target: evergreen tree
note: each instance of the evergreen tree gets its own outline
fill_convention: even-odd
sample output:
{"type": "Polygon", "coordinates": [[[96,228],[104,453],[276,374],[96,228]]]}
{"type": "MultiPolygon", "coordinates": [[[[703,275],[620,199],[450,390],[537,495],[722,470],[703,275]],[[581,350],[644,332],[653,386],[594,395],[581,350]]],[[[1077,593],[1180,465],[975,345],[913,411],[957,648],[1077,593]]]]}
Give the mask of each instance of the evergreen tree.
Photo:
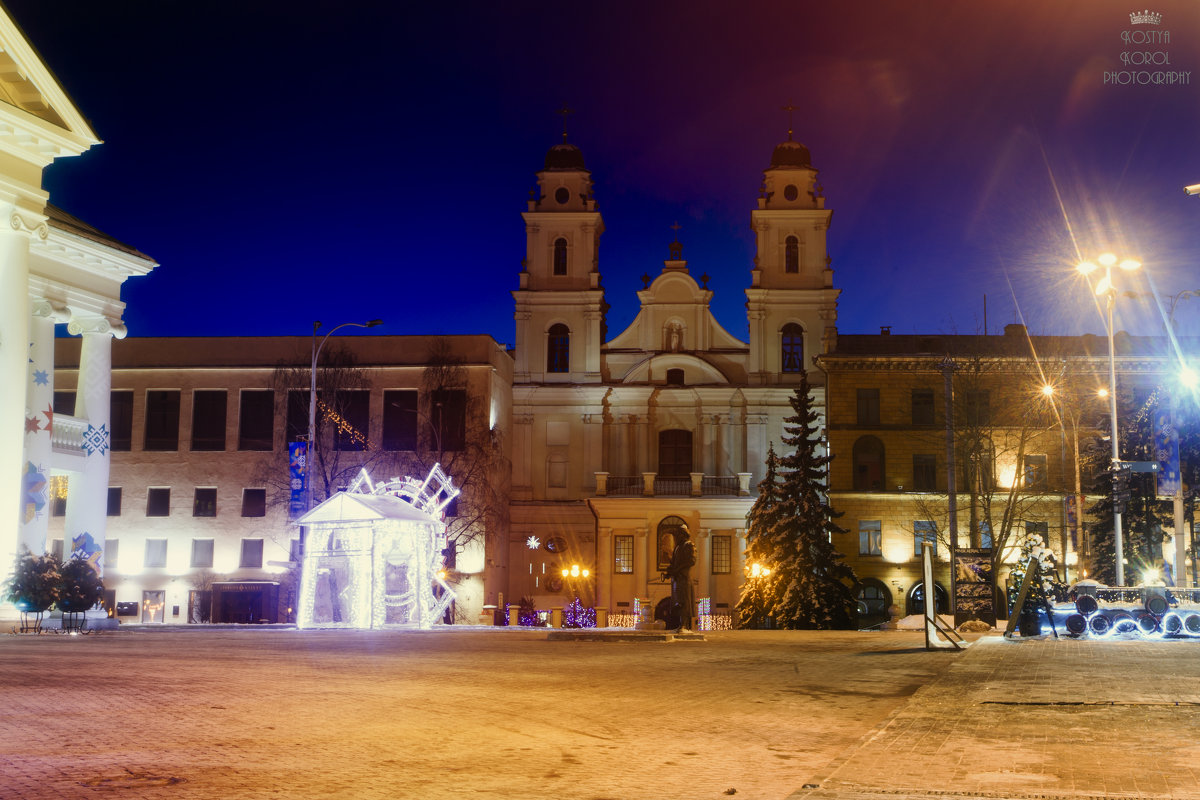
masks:
{"type": "MultiPolygon", "coordinates": [[[[757,579],[762,585],[743,597],[748,608],[755,601],[754,594],[778,627],[793,629],[819,629],[850,628],[853,624],[855,574],[832,545],[832,534],[846,532],[833,522],[840,515],[829,506],[826,495],[827,467],[833,456],[818,455],[817,414],[813,411],[806,378],[790,399],[794,414],[786,418],[782,442],[794,451],[768,463],[760,497],[749,517],[747,560],[770,568],[770,575],[757,579]]],[[[739,601],[739,614],[744,605],[739,601]]]]}
{"type": "MultiPolygon", "coordinates": [[[[746,562],[762,567],[769,555],[767,540],[759,534],[774,528],[777,520],[780,497],[780,489],[777,476],[778,460],[772,444],[769,448],[766,464],[766,474],[758,486],[758,495],[748,515],[746,562]]],[[[742,592],[735,609],[736,627],[741,628],[755,628],[770,627],[769,610],[774,602],[768,591],[772,586],[768,575],[752,573],[742,586],[742,592]]]]}

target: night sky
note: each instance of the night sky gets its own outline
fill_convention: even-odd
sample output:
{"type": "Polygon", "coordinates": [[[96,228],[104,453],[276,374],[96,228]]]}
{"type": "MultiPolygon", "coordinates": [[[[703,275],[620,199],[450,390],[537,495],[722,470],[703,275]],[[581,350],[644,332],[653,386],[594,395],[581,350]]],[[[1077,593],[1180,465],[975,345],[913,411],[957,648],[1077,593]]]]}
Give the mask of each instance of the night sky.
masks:
{"type": "MultiPolygon", "coordinates": [[[[1131,2],[1052,0],[1045,2],[755,2],[455,3],[127,0],[3,0],[105,144],[48,168],[45,181],[55,204],[154,257],[162,266],[124,288],[130,335],[308,335],[312,321],[386,320],[377,334],[484,333],[513,342],[512,298],[524,252],[523,209],[547,149],[562,137],[558,107],[570,105],[569,138],[584,152],[606,226],[599,253],[612,337],[633,319],[642,273],[658,274],[677,221],[692,275],[710,274],[716,318],[735,336],[747,338],[744,305],[754,247],[749,217],[773,147],[787,136],[789,102],[795,105],[795,138],[809,147],[833,217],[829,237],[842,332],[982,333],[985,295],[990,333],[1023,316],[1032,333],[1103,333],[1092,295],[1071,270],[1077,259],[1109,250],[1142,260],[1162,295],[1200,287],[1200,200],[1180,190],[1200,180],[1200,9],[1195,0],[1154,2],[1161,26],[1130,26],[1131,2]],[[1105,85],[1106,71],[1190,72],[1184,85],[1105,85]],[[1123,31],[1169,31],[1169,45],[1126,45],[1123,31]],[[1148,51],[1170,64],[1136,68],[1121,63],[1148,51]]],[[[1146,297],[1122,298],[1117,326],[1143,335],[1162,332],[1162,322],[1146,297]]],[[[1181,332],[1200,335],[1200,298],[1179,305],[1181,332]]],[[[1126,287],[1139,294],[1151,289],[1141,276],[1126,287]]]]}

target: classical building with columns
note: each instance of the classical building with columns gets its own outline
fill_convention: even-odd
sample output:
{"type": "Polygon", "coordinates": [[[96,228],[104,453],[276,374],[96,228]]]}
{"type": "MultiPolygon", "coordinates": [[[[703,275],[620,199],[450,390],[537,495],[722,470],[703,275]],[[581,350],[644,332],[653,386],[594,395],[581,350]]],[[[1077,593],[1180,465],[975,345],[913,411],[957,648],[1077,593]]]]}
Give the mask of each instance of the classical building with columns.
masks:
{"type": "Polygon", "coordinates": [[[47,192],[41,187],[42,170],[58,158],[80,155],[100,141],[6,12],[0,9],[0,213],[5,221],[0,230],[0,386],[0,484],[10,488],[0,493],[0,563],[6,573],[21,545],[40,553],[46,546],[52,476],[67,480],[75,501],[64,524],[72,549],[102,570],[109,468],[109,369],[112,338],[125,336],[120,288],[127,278],[146,274],[157,265],[149,258],[50,205],[47,192]],[[55,324],[63,324],[83,341],[75,415],[55,418],[53,411],[55,371],[55,324]]]}
{"type": "Polygon", "coordinates": [[[832,212],[826,210],[808,150],[790,137],[773,151],[756,206],[749,209],[757,245],[752,268],[745,269],[749,343],[730,335],[712,315],[707,279],[691,275],[679,241],[672,242],[660,272],[638,293],[639,311],[629,328],[606,338],[599,240],[605,228],[581,150],[565,141],[550,148],[538,177],[538,190],[524,213],[527,247],[515,300],[516,337],[513,394],[513,457],[509,595],[530,595],[541,605],[574,596],[618,615],[632,613],[636,601],[648,601],[664,619],[670,604],[670,583],[662,577],[681,528],[687,527],[696,547],[696,594],[715,616],[729,614],[743,583],[746,516],[753,502],[769,446],[779,444],[790,395],[807,371],[818,410],[824,406],[822,375],[811,362],[834,341],[837,296],[826,250],[826,233],[832,212]]]}

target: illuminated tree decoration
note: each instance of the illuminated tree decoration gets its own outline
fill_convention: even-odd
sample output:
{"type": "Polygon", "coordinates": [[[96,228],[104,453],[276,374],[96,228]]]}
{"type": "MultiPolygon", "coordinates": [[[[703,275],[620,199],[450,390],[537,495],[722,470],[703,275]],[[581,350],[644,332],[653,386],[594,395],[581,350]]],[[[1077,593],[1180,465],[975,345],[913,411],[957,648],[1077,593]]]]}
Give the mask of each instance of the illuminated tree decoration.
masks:
{"type": "Polygon", "coordinates": [[[590,607],[584,607],[578,595],[573,601],[563,608],[563,628],[596,628],[596,616],[595,609],[590,607]]]}

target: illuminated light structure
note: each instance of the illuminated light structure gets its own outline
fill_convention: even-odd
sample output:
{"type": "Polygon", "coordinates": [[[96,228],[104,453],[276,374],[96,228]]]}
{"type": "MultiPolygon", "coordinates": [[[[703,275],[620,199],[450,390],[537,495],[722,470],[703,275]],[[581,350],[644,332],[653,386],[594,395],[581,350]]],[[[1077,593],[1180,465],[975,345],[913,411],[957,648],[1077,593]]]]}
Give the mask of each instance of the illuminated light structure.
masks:
{"type": "Polygon", "coordinates": [[[456,594],[444,580],[443,551],[446,546],[445,507],[460,493],[437,464],[424,480],[394,478],[384,484],[374,485],[364,469],[349,490],[339,492],[301,517],[298,523],[309,527],[308,542],[303,560],[297,620],[298,628],[354,628],[413,627],[427,629],[439,623],[456,594]]]}

